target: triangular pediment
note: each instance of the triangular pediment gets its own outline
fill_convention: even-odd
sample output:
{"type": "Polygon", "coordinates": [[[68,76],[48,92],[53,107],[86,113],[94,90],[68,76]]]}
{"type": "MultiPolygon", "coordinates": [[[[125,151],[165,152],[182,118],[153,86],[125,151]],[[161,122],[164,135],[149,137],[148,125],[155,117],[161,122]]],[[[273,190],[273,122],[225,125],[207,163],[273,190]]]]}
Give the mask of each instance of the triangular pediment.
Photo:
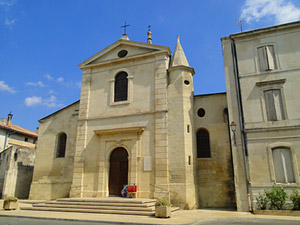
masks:
{"type": "Polygon", "coordinates": [[[119,40],[113,44],[94,55],[80,64],[79,65],[80,68],[90,67],[99,65],[107,63],[111,63],[115,61],[119,61],[140,57],[144,57],[148,55],[153,55],[163,52],[170,54],[171,52],[169,48],[164,46],[155,45],[138,42],[131,41],[127,40],[119,40]],[[122,53],[127,55],[122,57],[122,53]]]}

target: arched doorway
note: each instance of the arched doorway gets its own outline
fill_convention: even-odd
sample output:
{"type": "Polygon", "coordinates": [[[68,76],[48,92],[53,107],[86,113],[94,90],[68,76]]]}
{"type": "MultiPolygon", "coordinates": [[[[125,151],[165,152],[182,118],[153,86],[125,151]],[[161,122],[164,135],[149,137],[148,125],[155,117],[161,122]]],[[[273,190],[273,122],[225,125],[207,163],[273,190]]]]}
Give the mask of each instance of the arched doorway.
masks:
{"type": "Polygon", "coordinates": [[[120,196],[123,185],[128,184],[128,154],[125,148],[120,147],[113,150],[113,151],[110,156],[110,160],[109,181],[109,195],[112,196],[120,196]]]}

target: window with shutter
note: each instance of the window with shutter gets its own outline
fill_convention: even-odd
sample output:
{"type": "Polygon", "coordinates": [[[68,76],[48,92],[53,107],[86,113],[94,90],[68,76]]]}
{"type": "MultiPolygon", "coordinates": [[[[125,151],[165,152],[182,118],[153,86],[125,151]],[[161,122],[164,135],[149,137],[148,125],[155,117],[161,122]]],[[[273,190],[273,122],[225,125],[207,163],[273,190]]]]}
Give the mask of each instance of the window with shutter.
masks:
{"type": "Polygon", "coordinates": [[[274,46],[272,45],[266,45],[268,46],[263,46],[258,48],[258,55],[260,67],[261,72],[262,71],[267,71],[277,69],[275,54],[274,50],[274,46]]]}
{"type": "Polygon", "coordinates": [[[276,183],[295,183],[295,179],[292,164],[290,150],[286,148],[276,148],[272,150],[273,160],[275,175],[276,183]]]}
{"type": "Polygon", "coordinates": [[[121,72],[117,74],[115,78],[114,93],[114,102],[122,101],[126,101],[128,97],[128,76],[126,72],[121,72]]]}
{"type": "Polygon", "coordinates": [[[209,135],[208,131],[204,129],[199,129],[196,135],[197,143],[197,158],[209,158],[211,157],[210,146],[210,142],[209,135]]]}
{"type": "Polygon", "coordinates": [[[65,157],[66,143],[67,139],[67,135],[64,133],[60,133],[62,134],[59,134],[57,141],[57,146],[56,157],[65,157]]]}
{"type": "Polygon", "coordinates": [[[271,89],[273,90],[268,90],[264,91],[265,106],[266,106],[267,119],[268,121],[272,121],[285,120],[285,117],[283,105],[281,93],[280,89],[271,89]]]}

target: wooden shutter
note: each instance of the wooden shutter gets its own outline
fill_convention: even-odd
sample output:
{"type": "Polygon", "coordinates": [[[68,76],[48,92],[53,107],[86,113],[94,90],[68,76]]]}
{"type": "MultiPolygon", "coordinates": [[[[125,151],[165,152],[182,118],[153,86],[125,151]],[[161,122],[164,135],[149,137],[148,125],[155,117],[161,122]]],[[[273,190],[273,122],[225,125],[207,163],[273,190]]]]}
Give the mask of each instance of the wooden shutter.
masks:
{"type": "Polygon", "coordinates": [[[258,54],[260,69],[262,71],[264,71],[268,70],[268,63],[266,51],[266,47],[264,45],[263,47],[259,47],[258,50],[258,54]]]}
{"type": "Polygon", "coordinates": [[[268,46],[263,46],[258,48],[258,55],[260,67],[260,70],[263,71],[273,70],[277,68],[275,54],[274,50],[274,46],[272,45],[266,45],[268,46]]]}
{"type": "Polygon", "coordinates": [[[266,55],[268,63],[267,66],[268,66],[267,70],[272,70],[276,69],[276,63],[274,50],[274,46],[270,45],[269,45],[265,47],[266,51],[266,55]]]}
{"type": "Polygon", "coordinates": [[[265,104],[266,108],[267,117],[268,121],[277,121],[276,111],[274,103],[273,92],[273,90],[266,90],[268,91],[264,91],[265,104]]]}
{"type": "Polygon", "coordinates": [[[285,174],[282,161],[281,149],[277,148],[279,149],[275,149],[272,151],[273,155],[273,160],[275,173],[276,183],[286,183],[285,174]]]}
{"type": "Polygon", "coordinates": [[[277,148],[272,150],[274,166],[275,174],[277,183],[294,183],[295,181],[294,175],[291,158],[290,151],[289,149],[285,148],[277,148]]]}
{"type": "Polygon", "coordinates": [[[275,89],[277,90],[273,90],[274,107],[275,108],[277,120],[284,120],[285,118],[285,116],[283,108],[281,92],[279,89],[275,89]]]}

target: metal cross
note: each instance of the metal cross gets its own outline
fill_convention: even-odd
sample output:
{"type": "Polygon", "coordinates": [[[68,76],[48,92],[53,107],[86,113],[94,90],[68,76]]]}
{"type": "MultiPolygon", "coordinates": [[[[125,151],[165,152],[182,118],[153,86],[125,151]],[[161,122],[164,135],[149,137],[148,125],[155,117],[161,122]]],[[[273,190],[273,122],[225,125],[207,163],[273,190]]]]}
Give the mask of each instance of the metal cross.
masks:
{"type": "Polygon", "coordinates": [[[126,25],[126,20],[125,23],[122,27],[121,25],[121,28],[124,28],[124,34],[126,34],[126,27],[131,25],[127,24],[126,25]]]}
{"type": "Polygon", "coordinates": [[[148,31],[150,31],[150,29],[151,25],[148,25],[148,31]]]}

